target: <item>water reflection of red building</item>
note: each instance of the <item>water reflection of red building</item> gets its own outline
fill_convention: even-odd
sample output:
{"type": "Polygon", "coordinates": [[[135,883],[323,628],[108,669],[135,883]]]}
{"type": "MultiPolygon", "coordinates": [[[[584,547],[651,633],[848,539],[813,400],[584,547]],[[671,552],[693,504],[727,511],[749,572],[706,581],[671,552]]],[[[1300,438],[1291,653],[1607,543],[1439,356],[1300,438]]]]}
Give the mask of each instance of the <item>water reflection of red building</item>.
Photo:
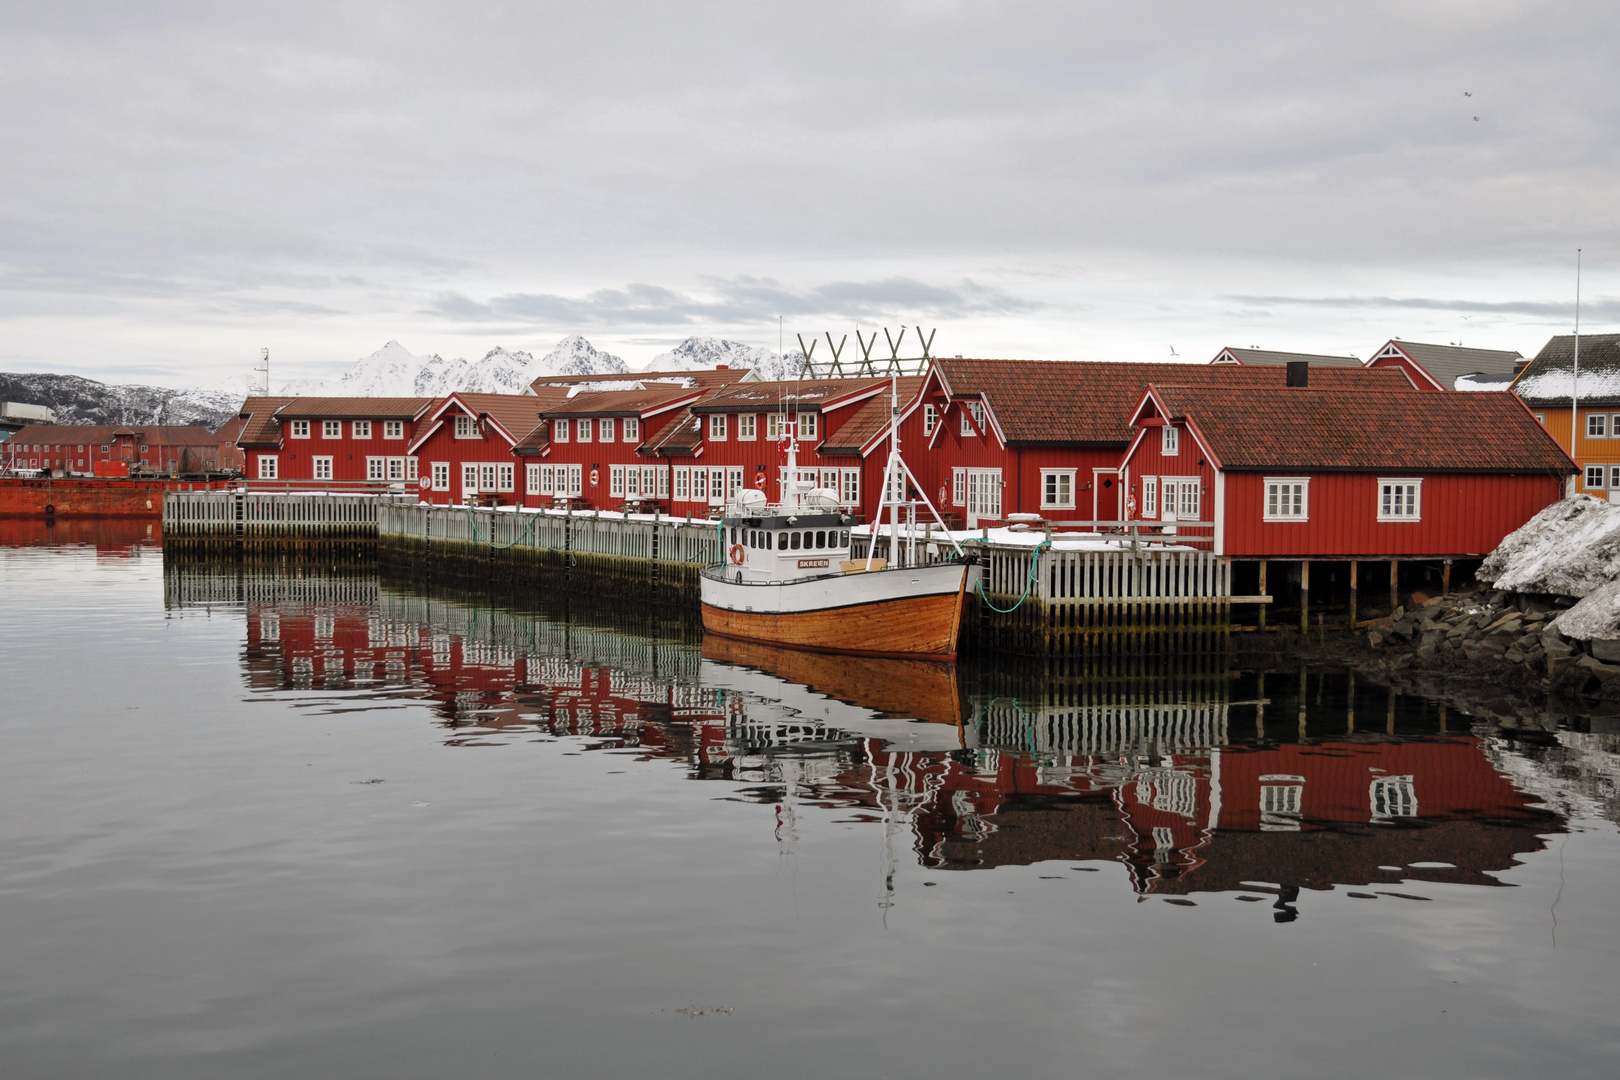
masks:
{"type": "Polygon", "coordinates": [[[86,518],[0,517],[0,546],[14,547],[65,546],[94,547],[100,557],[118,558],[130,556],[136,548],[161,546],[162,541],[161,524],[156,521],[122,518],[86,518]]]}
{"type": "Polygon", "coordinates": [[[1058,861],[1121,862],[1139,893],[1168,895],[1246,889],[1268,882],[1276,890],[1395,882],[1414,878],[1487,884],[1563,825],[1493,769],[1476,736],[1439,735],[1407,742],[1365,737],[1295,745],[1159,750],[1121,746],[1107,753],[1069,754],[988,748],[942,753],[892,750],[877,739],[853,738],[771,716],[769,703],[677,678],[535,653],[470,626],[464,633],[382,616],[373,605],[249,604],[247,664],[254,685],[294,689],[341,689],[393,684],[431,701],[454,747],[492,745],[535,733],[588,737],[597,748],[638,748],[645,758],[683,762],[692,778],[752,781],[737,797],[770,803],[788,800],[851,812],[856,819],[905,821],[921,865],[948,871],[1058,861]]]}

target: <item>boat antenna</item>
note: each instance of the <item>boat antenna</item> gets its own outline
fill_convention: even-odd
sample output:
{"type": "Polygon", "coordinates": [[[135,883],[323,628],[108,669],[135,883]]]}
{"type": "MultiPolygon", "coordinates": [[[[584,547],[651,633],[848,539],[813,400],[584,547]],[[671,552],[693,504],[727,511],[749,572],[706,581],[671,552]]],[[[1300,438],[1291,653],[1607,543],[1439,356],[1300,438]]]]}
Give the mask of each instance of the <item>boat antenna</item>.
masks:
{"type": "Polygon", "coordinates": [[[1577,275],[1575,299],[1575,317],[1573,351],[1572,382],[1571,452],[1571,459],[1575,458],[1577,453],[1578,421],[1579,332],[1580,321],[1581,259],[1582,249],[1577,248],[1577,275]]]}

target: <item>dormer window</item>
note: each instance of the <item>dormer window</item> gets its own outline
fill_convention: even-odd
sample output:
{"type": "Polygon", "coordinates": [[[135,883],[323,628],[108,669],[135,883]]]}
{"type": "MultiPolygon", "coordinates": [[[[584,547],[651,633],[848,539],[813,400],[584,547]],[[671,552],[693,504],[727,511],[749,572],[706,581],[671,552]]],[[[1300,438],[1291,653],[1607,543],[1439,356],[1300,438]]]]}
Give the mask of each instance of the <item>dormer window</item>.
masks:
{"type": "Polygon", "coordinates": [[[459,439],[479,438],[476,426],[476,418],[465,414],[458,414],[455,418],[455,437],[459,439]]]}
{"type": "Polygon", "coordinates": [[[936,405],[926,403],[923,407],[923,434],[927,436],[931,435],[937,425],[938,411],[936,405]]]}
{"type": "Polygon", "coordinates": [[[965,402],[961,418],[961,434],[965,436],[974,436],[984,426],[984,407],[982,402],[976,401],[965,402]]]}
{"type": "Polygon", "coordinates": [[[1173,426],[1167,425],[1161,428],[1161,452],[1163,456],[1170,457],[1179,456],[1179,430],[1173,426]]]}

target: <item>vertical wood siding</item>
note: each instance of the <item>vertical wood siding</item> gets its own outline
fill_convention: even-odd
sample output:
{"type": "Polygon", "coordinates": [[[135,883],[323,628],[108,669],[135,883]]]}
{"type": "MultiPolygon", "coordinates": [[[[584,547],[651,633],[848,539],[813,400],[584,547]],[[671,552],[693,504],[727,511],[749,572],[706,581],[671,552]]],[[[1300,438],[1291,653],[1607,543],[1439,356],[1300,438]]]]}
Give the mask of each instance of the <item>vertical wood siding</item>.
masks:
{"type": "Polygon", "coordinates": [[[1238,557],[1377,557],[1431,555],[1484,555],[1541,509],[1561,498],[1561,479],[1552,476],[1454,475],[1413,472],[1311,474],[1302,470],[1277,470],[1267,473],[1227,473],[1226,478],[1225,554],[1238,557]],[[1265,476],[1310,476],[1307,522],[1263,522],[1265,476]],[[1421,477],[1421,520],[1414,522],[1381,522],[1377,520],[1379,476],[1421,477]]]}

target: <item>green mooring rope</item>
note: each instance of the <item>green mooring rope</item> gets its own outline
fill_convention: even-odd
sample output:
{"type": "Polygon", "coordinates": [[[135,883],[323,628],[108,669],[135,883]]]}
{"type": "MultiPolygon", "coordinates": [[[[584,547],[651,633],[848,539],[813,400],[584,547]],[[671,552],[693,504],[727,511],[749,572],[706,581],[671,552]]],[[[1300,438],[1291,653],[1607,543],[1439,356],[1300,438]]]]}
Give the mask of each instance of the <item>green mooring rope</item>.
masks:
{"type": "MultiPolygon", "coordinates": [[[[976,585],[976,589],[982,602],[993,611],[1000,614],[1009,614],[1017,610],[1029,596],[1037,579],[1040,555],[1043,549],[1050,549],[1051,541],[1043,540],[1033,549],[1028,579],[1023,593],[1011,607],[1002,610],[989,600],[984,591],[982,574],[976,585]]],[[[981,537],[966,538],[962,543],[986,543],[981,537]]]]}
{"type": "Polygon", "coordinates": [[[505,550],[516,546],[524,540],[532,531],[535,525],[545,514],[539,513],[528,515],[529,522],[514,540],[508,544],[496,544],[492,538],[487,540],[480,537],[474,507],[469,503],[467,508],[470,530],[474,544],[485,543],[493,550],[505,550]]]}

